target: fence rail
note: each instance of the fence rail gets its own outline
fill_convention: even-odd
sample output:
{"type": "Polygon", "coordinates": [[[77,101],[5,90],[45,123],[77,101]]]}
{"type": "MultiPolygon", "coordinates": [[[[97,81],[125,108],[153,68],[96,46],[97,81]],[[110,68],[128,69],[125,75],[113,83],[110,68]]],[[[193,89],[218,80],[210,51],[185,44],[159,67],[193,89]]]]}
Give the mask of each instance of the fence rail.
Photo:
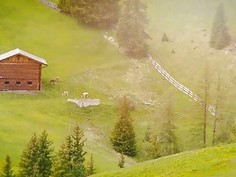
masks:
{"type": "MultiPolygon", "coordinates": [[[[183,93],[187,95],[192,99],[202,105],[203,105],[203,100],[196,94],[188,88],[183,85],[173,78],[168,72],[164,70],[158,62],[149,54],[147,58],[158,72],[170,83],[175,87],[181,91],[183,93]]],[[[114,37],[107,34],[105,34],[104,37],[107,40],[113,45],[117,47],[119,47],[119,46],[116,41],[114,37]]],[[[215,106],[211,105],[207,105],[207,109],[210,113],[211,115],[216,116],[216,110],[215,106]]]]}
{"type": "MultiPolygon", "coordinates": [[[[154,58],[150,55],[149,54],[148,59],[157,71],[169,82],[175,87],[181,91],[183,93],[187,95],[192,99],[195,101],[201,103],[199,104],[203,104],[203,100],[196,94],[188,88],[181,84],[171,76],[168,72],[163,69],[159,63],[158,64],[156,60],[152,59],[154,58]]],[[[214,116],[216,116],[216,111],[215,106],[211,105],[207,105],[207,110],[214,116]]]]}

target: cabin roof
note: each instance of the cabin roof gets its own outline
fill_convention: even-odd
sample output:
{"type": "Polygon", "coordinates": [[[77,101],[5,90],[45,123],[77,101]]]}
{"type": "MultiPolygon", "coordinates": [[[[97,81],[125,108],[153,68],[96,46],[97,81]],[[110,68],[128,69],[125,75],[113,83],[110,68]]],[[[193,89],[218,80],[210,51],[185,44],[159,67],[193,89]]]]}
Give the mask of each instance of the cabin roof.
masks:
{"type": "Polygon", "coordinates": [[[1,54],[0,57],[0,61],[4,60],[5,59],[13,56],[16,55],[20,54],[29,58],[45,65],[48,65],[46,60],[44,59],[29,53],[20,49],[16,48],[17,49],[14,49],[5,53],[1,54]]]}

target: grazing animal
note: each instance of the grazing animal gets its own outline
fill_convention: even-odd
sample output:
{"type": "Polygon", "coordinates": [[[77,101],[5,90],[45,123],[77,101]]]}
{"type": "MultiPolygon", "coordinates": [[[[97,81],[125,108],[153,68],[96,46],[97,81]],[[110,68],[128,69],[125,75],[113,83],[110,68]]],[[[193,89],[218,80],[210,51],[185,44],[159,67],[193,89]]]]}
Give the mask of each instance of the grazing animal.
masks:
{"type": "Polygon", "coordinates": [[[65,90],[62,92],[62,96],[68,96],[69,95],[69,91],[65,90]]]}
{"type": "Polygon", "coordinates": [[[59,81],[60,83],[60,78],[58,77],[56,77],[50,80],[50,84],[53,84],[54,85],[58,83],[59,81]]]}
{"type": "Polygon", "coordinates": [[[89,98],[89,93],[88,92],[84,92],[81,97],[84,98],[89,98]]]}
{"type": "Polygon", "coordinates": [[[108,36],[108,41],[113,42],[115,42],[115,40],[111,35],[109,38],[108,36]]]}

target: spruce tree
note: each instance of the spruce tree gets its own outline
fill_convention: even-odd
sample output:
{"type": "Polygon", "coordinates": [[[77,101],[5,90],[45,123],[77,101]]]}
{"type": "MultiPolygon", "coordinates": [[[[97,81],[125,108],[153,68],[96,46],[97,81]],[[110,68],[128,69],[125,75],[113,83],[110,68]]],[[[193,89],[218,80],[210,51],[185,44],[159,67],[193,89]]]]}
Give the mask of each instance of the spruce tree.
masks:
{"type": "Polygon", "coordinates": [[[213,24],[212,29],[210,40],[210,47],[214,48],[218,50],[220,50],[224,48],[230,44],[231,38],[227,30],[227,28],[225,22],[226,22],[224,9],[223,4],[220,4],[218,7],[213,24]]]}
{"type": "Polygon", "coordinates": [[[120,168],[124,168],[125,161],[125,157],[123,153],[120,153],[120,158],[118,164],[118,165],[120,168]]]}
{"type": "Polygon", "coordinates": [[[19,176],[22,177],[39,177],[40,175],[38,169],[38,157],[39,159],[38,150],[38,139],[36,133],[34,133],[26,147],[21,156],[21,158],[19,166],[19,176]]]}
{"type": "Polygon", "coordinates": [[[85,157],[84,157],[86,153],[83,148],[84,147],[84,143],[85,141],[83,132],[79,126],[78,124],[74,127],[72,135],[73,145],[73,164],[74,165],[73,174],[76,176],[81,177],[85,176],[86,173],[84,165],[85,157]]]}
{"type": "Polygon", "coordinates": [[[54,172],[53,176],[56,177],[82,177],[86,176],[86,173],[84,165],[85,158],[84,157],[86,153],[83,149],[84,143],[85,142],[83,132],[77,124],[73,129],[72,135],[67,136],[66,140],[65,141],[61,147],[57,155],[54,165],[54,172]]]}
{"type": "Polygon", "coordinates": [[[48,135],[46,131],[43,131],[41,135],[39,137],[34,133],[29,142],[27,146],[23,152],[21,156],[21,158],[19,166],[19,176],[22,177],[48,177],[51,175],[52,161],[53,160],[52,153],[53,151],[50,146],[52,145],[52,141],[48,140],[48,135]]]}
{"type": "Polygon", "coordinates": [[[214,118],[213,128],[212,145],[214,145],[222,143],[233,143],[235,138],[233,134],[234,130],[235,120],[232,115],[232,110],[230,109],[231,105],[230,101],[233,96],[229,94],[230,86],[224,81],[226,80],[222,79],[228,76],[222,77],[223,71],[224,70],[220,70],[220,66],[218,66],[218,80],[217,84],[216,103],[216,107],[215,105],[216,110],[216,114],[214,118]]]}
{"type": "Polygon", "coordinates": [[[68,14],[70,14],[71,8],[70,1],[72,0],[59,0],[58,4],[58,8],[62,11],[61,12],[68,14]]]}
{"type": "Polygon", "coordinates": [[[56,177],[73,177],[73,173],[72,171],[73,165],[72,161],[73,157],[73,142],[71,136],[67,136],[64,143],[61,146],[58,153],[57,154],[56,159],[54,163],[54,171],[53,176],[56,177]]]}
{"type": "Polygon", "coordinates": [[[110,27],[115,24],[117,23],[119,15],[119,0],[101,0],[97,1],[91,0],[70,0],[71,2],[71,11],[72,15],[76,17],[79,21],[83,22],[83,23],[98,27],[110,27]]]}
{"type": "Polygon", "coordinates": [[[163,33],[162,40],[162,42],[168,42],[169,40],[169,39],[166,33],[163,33]]]}
{"type": "Polygon", "coordinates": [[[11,159],[9,155],[7,155],[5,160],[5,164],[3,168],[3,172],[1,176],[2,177],[14,177],[12,168],[12,164],[11,159]]]}
{"type": "Polygon", "coordinates": [[[86,172],[87,176],[89,176],[95,174],[94,161],[93,154],[91,154],[90,159],[87,166],[86,172]]]}
{"type": "Polygon", "coordinates": [[[209,93],[211,80],[210,77],[210,67],[209,62],[206,58],[205,63],[205,64],[202,76],[202,81],[200,82],[201,90],[201,95],[202,101],[201,99],[201,104],[198,105],[198,112],[195,116],[195,117],[190,126],[190,135],[192,135],[191,138],[191,144],[193,145],[194,149],[199,148],[203,148],[207,146],[207,140],[208,142],[207,136],[208,138],[207,133],[209,128],[208,112],[209,96],[210,92],[209,93]]]}
{"type": "Polygon", "coordinates": [[[160,145],[159,144],[160,150],[160,155],[163,156],[174,154],[179,152],[179,150],[177,144],[177,138],[175,132],[176,127],[174,123],[174,117],[172,104],[171,99],[167,99],[169,100],[164,104],[164,108],[162,110],[164,111],[162,115],[163,117],[160,128],[160,133],[159,131],[158,137],[160,145]]]}
{"type": "Polygon", "coordinates": [[[148,36],[145,32],[145,28],[148,23],[148,19],[146,13],[146,5],[140,2],[140,0],[125,0],[124,3],[124,9],[122,14],[119,20],[117,30],[117,38],[119,46],[124,52],[127,56],[135,58],[139,58],[146,57],[148,53],[148,47],[147,42],[148,36]]]}
{"type": "Polygon", "coordinates": [[[149,141],[146,143],[148,143],[147,146],[147,152],[148,158],[153,159],[155,159],[161,157],[160,150],[160,142],[158,137],[156,133],[154,131],[152,135],[153,136],[151,136],[149,141]]]}
{"type": "Polygon", "coordinates": [[[44,130],[40,136],[39,135],[38,142],[38,165],[39,171],[38,169],[40,176],[38,177],[49,177],[52,173],[52,164],[53,158],[52,154],[53,150],[51,147],[52,143],[52,141],[48,140],[48,133],[45,131],[44,130]]]}
{"type": "Polygon", "coordinates": [[[121,101],[119,105],[119,109],[120,117],[113,130],[110,140],[113,146],[113,147],[116,151],[121,153],[122,152],[126,155],[131,156],[135,156],[136,152],[136,143],[134,130],[133,125],[133,121],[130,116],[130,113],[132,109],[131,103],[127,97],[124,97],[121,101]]]}

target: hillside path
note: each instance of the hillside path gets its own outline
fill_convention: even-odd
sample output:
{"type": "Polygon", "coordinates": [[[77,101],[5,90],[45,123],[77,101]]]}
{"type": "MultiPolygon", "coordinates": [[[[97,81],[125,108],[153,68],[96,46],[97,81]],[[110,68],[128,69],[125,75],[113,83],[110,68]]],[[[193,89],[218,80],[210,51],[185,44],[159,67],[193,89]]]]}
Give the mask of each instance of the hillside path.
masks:
{"type": "MultiPolygon", "coordinates": [[[[173,78],[167,71],[163,69],[161,65],[149,54],[149,56],[147,58],[157,71],[171,84],[176,88],[181,91],[181,92],[185,94],[195,101],[202,105],[203,105],[203,101],[200,97],[187,87],[183,85],[173,78]]],[[[114,37],[110,36],[106,33],[104,36],[105,40],[106,39],[112,44],[117,47],[119,47],[114,37]]],[[[215,106],[209,105],[207,105],[207,110],[209,111],[211,115],[216,116],[216,111],[215,106]]]]}

